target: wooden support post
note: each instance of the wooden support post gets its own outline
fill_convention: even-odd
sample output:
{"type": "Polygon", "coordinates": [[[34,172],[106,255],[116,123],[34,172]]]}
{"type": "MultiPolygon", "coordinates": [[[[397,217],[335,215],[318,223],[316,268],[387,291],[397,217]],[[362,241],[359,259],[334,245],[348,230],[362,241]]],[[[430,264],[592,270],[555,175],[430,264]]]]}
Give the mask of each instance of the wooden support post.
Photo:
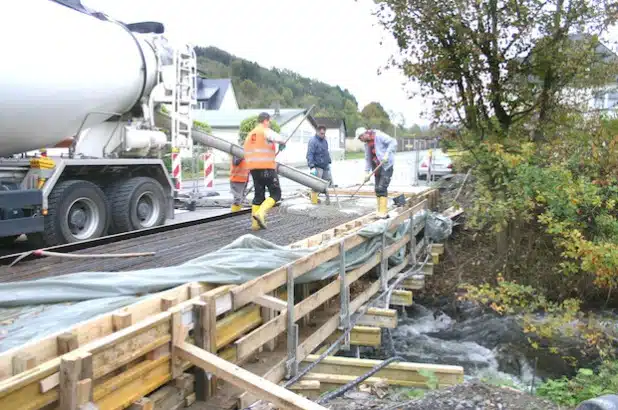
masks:
{"type": "Polygon", "coordinates": [[[28,353],[18,353],[12,358],[13,375],[17,375],[23,372],[31,369],[36,366],[36,358],[32,355],[28,353]]]}
{"type": "MultiPolygon", "coordinates": [[[[217,340],[216,321],[217,317],[216,308],[216,296],[210,295],[204,295],[202,299],[206,304],[205,318],[202,325],[206,332],[207,336],[204,350],[208,352],[215,353],[217,352],[217,345],[216,338],[217,340]]],[[[208,396],[211,397],[215,395],[217,391],[217,379],[214,374],[205,373],[206,380],[205,383],[208,388],[208,396]]]]}
{"type": "Polygon", "coordinates": [[[178,298],[173,296],[167,296],[161,298],[161,311],[164,312],[170,309],[170,308],[178,303],[178,298]]]}
{"type": "MultiPolygon", "coordinates": [[[[309,284],[302,284],[301,286],[300,284],[301,296],[301,300],[304,300],[310,296],[309,288],[309,284]]],[[[303,326],[309,326],[309,324],[311,320],[311,312],[310,312],[300,320],[303,326]]]]}
{"type": "Polygon", "coordinates": [[[122,313],[112,314],[112,321],[113,331],[115,332],[128,327],[132,325],[132,314],[129,312],[120,312],[122,313]]]}
{"type": "Polygon", "coordinates": [[[202,286],[198,284],[191,284],[189,288],[189,299],[192,299],[198,297],[202,292],[202,286]]]}
{"type": "Polygon", "coordinates": [[[240,388],[258,396],[282,409],[297,410],[325,410],[327,409],[282,387],[264,378],[258,376],[244,369],[226,361],[213,354],[200,349],[192,345],[186,343],[178,346],[178,352],[181,357],[200,367],[217,375],[240,388]]]}
{"type": "MultiPolygon", "coordinates": [[[[261,315],[263,323],[267,323],[275,317],[275,309],[267,307],[267,303],[261,306],[261,315]]],[[[263,295],[268,298],[267,300],[281,307],[286,306],[282,309],[277,309],[280,311],[287,309],[287,304],[279,299],[274,297],[270,295],[263,295]]],[[[263,345],[266,350],[271,352],[275,350],[276,346],[276,337],[263,345]]]]}
{"type": "Polygon", "coordinates": [[[172,337],[172,348],[171,367],[172,379],[179,377],[183,372],[182,365],[181,361],[176,353],[176,346],[180,344],[184,343],[186,335],[183,325],[182,316],[182,312],[178,311],[173,313],[171,318],[172,320],[172,325],[171,329],[172,337]]]}
{"type": "MultiPolygon", "coordinates": [[[[209,305],[205,302],[201,301],[194,304],[194,335],[195,345],[201,349],[208,350],[209,339],[208,328],[209,305]]],[[[208,377],[205,370],[198,368],[195,373],[196,379],[196,392],[197,400],[204,401],[208,399],[210,391],[208,377]]]]}
{"type": "Polygon", "coordinates": [[[81,357],[76,354],[72,355],[68,355],[62,358],[60,363],[59,380],[59,410],[77,410],[80,403],[78,403],[78,384],[81,373],[81,357]]]}
{"type": "Polygon", "coordinates": [[[78,348],[79,346],[77,336],[76,334],[68,332],[62,334],[57,337],[57,347],[58,357],[65,354],[78,348]]]}
{"type": "Polygon", "coordinates": [[[92,394],[92,379],[84,379],[77,382],[77,386],[76,391],[78,408],[81,406],[86,404],[91,401],[90,398],[92,394]]]}
{"type": "MultiPolygon", "coordinates": [[[[79,377],[83,380],[94,380],[93,359],[91,353],[84,352],[80,354],[81,360],[81,377],[79,377]]],[[[93,393],[92,382],[87,390],[88,393],[86,402],[94,402],[93,393]]]]}

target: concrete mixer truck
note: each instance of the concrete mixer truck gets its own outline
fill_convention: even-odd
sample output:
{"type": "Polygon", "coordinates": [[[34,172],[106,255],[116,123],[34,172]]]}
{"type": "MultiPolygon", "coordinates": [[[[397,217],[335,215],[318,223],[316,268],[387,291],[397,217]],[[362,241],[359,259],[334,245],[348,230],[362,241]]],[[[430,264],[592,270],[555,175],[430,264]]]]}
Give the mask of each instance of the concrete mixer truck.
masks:
{"type": "MultiPolygon", "coordinates": [[[[86,7],[78,0],[32,0],[14,2],[0,14],[0,35],[3,40],[3,56],[0,65],[0,246],[23,234],[41,246],[52,246],[91,239],[106,235],[157,226],[173,216],[174,196],[177,192],[161,157],[174,149],[191,147],[194,141],[242,157],[242,148],[192,128],[191,108],[195,101],[196,58],[192,46],[172,47],[163,35],[163,25],[155,22],[125,24],[86,7]],[[58,157],[32,154],[36,149],[66,147],[66,155],[58,157]]],[[[280,164],[281,175],[319,191],[326,189],[327,182],[280,164]]]]}

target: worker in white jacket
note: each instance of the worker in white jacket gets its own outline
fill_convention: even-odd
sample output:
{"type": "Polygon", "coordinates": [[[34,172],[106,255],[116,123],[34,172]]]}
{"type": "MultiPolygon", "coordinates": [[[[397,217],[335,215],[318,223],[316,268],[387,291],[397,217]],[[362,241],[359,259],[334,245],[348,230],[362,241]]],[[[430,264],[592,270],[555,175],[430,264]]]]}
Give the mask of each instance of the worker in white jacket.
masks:
{"type": "Polygon", "coordinates": [[[366,172],[365,183],[370,179],[371,172],[380,166],[374,174],[375,180],[375,191],[377,199],[377,215],[385,218],[388,214],[388,189],[394,170],[394,162],[397,145],[397,141],[393,138],[381,132],[374,130],[368,130],[362,127],[356,130],[356,137],[360,140],[365,143],[365,170],[366,172]]]}

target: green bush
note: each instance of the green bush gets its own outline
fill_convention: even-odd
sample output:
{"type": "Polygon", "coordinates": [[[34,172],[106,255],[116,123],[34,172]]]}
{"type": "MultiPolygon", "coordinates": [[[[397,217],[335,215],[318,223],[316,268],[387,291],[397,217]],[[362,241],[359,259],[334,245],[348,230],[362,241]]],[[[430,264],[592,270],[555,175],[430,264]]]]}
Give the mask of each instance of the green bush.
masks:
{"type": "MultiPolygon", "coordinates": [[[[257,120],[257,116],[251,116],[242,121],[240,125],[239,134],[239,143],[240,145],[244,144],[245,139],[248,133],[252,131],[258,124],[257,120]]],[[[278,133],[281,131],[280,127],[275,120],[270,120],[270,128],[278,133]]]]}
{"type": "Polygon", "coordinates": [[[618,362],[612,361],[607,361],[602,364],[596,372],[590,369],[583,368],[571,379],[564,377],[553,380],[549,380],[545,382],[537,388],[536,394],[546,398],[560,405],[571,406],[575,406],[583,401],[606,394],[615,394],[618,390],[618,362]]]}

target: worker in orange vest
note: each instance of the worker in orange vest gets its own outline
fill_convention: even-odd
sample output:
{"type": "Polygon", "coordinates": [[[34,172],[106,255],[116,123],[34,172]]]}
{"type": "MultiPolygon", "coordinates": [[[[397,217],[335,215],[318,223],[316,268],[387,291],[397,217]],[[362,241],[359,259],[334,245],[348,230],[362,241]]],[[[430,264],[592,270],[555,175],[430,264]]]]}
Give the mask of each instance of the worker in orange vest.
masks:
{"type": "Polygon", "coordinates": [[[275,159],[276,155],[275,143],[279,143],[279,150],[285,149],[285,141],[282,136],[270,129],[270,115],[265,112],[258,114],[258,125],[248,134],[244,143],[244,152],[246,168],[250,170],[253,181],[255,192],[252,204],[252,230],[266,229],[266,216],[268,212],[281,198],[281,190],[276,168],[276,163],[275,159]],[[269,198],[265,198],[267,188],[269,192],[269,198]]]}
{"type": "Polygon", "coordinates": [[[242,202],[245,197],[245,193],[249,178],[249,168],[248,170],[244,159],[232,156],[230,171],[230,190],[233,196],[233,202],[231,206],[231,212],[239,212],[242,208],[242,202]]]}

